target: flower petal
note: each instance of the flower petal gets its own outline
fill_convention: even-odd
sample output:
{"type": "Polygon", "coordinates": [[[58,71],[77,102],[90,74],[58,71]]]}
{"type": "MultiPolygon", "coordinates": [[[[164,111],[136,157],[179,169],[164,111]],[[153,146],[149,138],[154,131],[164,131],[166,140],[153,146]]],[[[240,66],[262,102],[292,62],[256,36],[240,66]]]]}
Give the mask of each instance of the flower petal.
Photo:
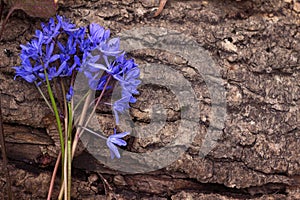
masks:
{"type": "Polygon", "coordinates": [[[109,138],[108,137],[107,143],[106,141],[108,148],[109,146],[110,151],[118,158],[120,158],[121,157],[117,147],[113,144],[109,138]]]}

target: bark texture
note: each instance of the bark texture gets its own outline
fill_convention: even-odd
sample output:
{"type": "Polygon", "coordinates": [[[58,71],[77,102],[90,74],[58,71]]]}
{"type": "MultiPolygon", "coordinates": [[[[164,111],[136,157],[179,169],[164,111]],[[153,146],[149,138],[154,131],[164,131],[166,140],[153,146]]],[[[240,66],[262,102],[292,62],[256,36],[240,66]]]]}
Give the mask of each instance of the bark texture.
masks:
{"type": "MultiPolygon", "coordinates": [[[[84,0],[66,1],[60,3],[58,13],[71,18],[79,25],[84,25],[94,21],[110,29],[113,34],[143,26],[163,27],[183,33],[195,39],[210,55],[221,72],[221,78],[226,89],[227,115],[225,126],[215,148],[206,157],[200,157],[201,141],[210,124],[211,101],[205,82],[199,73],[194,71],[190,63],[179,55],[174,55],[168,52],[155,49],[137,50],[129,53],[142,65],[159,63],[170,65],[187,79],[192,86],[199,102],[199,131],[185,153],[176,161],[164,168],[153,172],[138,174],[128,174],[112,170],[100,163],[86,151],[79,151],[74,161],[74,174],[73,195],[74,199],[106,199],[105,192],[116,199],[259,199],[300,199],[300,80],[300,3],[295,0],[243,0],[239,1],[229,0],[212,0],[206,1],[190,0],[173,0],[168,1],[161,15],[154,18],[155,9],[160,3],[154,0],[116,0],[106,1],[96,0],[90,1],[84,0]],[[100,174],[108,181],[110,188],[104,184],[100,174]]],[[[15,81],[12,66],[19,64],[18,54],[20,50],[19,45],[29,39],[36,28],[40,27],[40,19],[31,18],[19,11],[10,19],[0,45],[0,84],[2,99],[5,137],[7,144],[9,160],[15,196],[20,199],[45,199],[55,159],[58,152],[54,121],[42,98],[33,86],[19,79],[15,81]],[[8,54],[4,49],[10,50],[13,54],[8,54]]],[[[151,105],[159,103],[166,109],[167,121],[163,129],[155,135],[148,138],[132,138],[126,139],[129,144],[126,150],[138,153],[150,151],[161,147],[175,140],[174,134],[181,120],[179,104],[174,99],[174,95],[166,88],[153,85],[144,85],[140,89],[138,100],[131,110],[131,116],[137,124],[149,124],[151,105]]],[[[107,131],[113,127],[112,115],[102,109],[105,114],[98,117],[107,131]]],[[[0,198],[4,200],[6,180],[0,169],[0,198]]],[[[58,186],[54,191],[57,196],[58,186]]]]}

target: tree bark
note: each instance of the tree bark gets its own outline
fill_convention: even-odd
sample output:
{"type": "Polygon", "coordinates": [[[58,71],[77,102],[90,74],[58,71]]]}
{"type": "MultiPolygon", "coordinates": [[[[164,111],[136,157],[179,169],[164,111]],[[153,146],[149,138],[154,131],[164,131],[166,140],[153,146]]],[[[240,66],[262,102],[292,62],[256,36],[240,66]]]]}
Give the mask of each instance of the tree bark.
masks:
{"type": "MultiPolygon", "coordinates": [[[[190,83],[199,101],[199,130],[183,155],[166,167],[150,172],[131,174],[111,169],[93,157],[89,151],[80,149],[73,162],[74,172],[72,195],[75,199],[106,199],[105,192],[118,199],[272,199],[299,199],[300,169],[299,162],[300,144],[300,70],[300,34],[299,30],[300,16],[300,3],[295,0],[262,0],[242,1],[228,0],[192,1],[169,0],[159,17],[153,17],[159,1],[143,0],[135,1],[131,0],[91,1],[77,0],[60,2],[58,13],[69,17],[82,26],[94,21],[111,30],[113,36],[125,30],[131,30],[141,27],[162,27],[180,32],[194,39],[208,53],[221,73],[221,80],[226,91],[227,114],[225,123],[215,147],[204,157],[199,156],[203,137],[211,122],[211,99],[204,79],[184,57],[158,49],[135,50],[130,52],[140,66],[154,65],[158,63],[170,66],[190,83]],[[108,181],[109,187],[102,181],[100,174],[108,181]]],[[[18,12],[9,20],[1,43],[0,60],[0,88],[2,92],[2,107],[4,123],[4,130],[13,188],[16,198],[23,199],[42,199],[46,197],[59,146],[55,126],[55,122],[42,98],[33,86],[20,79],[14,80],[14,71],[11,67],[20,64],[18,56],[20,50],[19,45],[25,43],[40,26],[41,20],[28,17],[23,12],[18,12]],[[4,48],[13,52],[12,56],[5,55],[4,48]]],[[[172,142],[178,136],[173,136],[181,122],[180,112],[183,112],[171,91],[167,88],[150,84],[141,86],[137,104],[132,105],[131,113],[134,123],[148,125],[151,121],[150,114],[151,106],[158,103],[162,104],[166,111],[166,125],[159,131],[149,138],[129,137],[126,151],[138,153],[152,151],[172,142]]],[[[113,116],[106,110],[100,109],[99,120],[105,133],[111,131],[113,124],[113,116]]],[[[1,161],[0,199],[4,199],[5,180],[1,161]]],[[[58,194],[59,178],[58,174],[54,195],[58,194]]],[[[153,158],[153,165],[160,163],[153,158]]],[[[106,154],[100,158],[105,159],[106,154]]],[[[145,67],[142,72],[147,72],[145,67]]]]}

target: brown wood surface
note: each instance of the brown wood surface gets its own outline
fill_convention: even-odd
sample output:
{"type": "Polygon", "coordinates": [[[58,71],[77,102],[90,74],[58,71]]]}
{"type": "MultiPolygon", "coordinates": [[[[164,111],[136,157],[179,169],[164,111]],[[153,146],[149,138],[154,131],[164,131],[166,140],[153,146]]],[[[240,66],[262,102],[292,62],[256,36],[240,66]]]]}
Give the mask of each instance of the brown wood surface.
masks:
{"type": "MultiPolygon", "coordinates": [[[[224,129],[216,147],[203,158],[198,156],[202,134],[209,126],[210,99],[204,82],[201,76],[193,71],[191,67],[183,58],[163,51],[150,49],[130,52],[139,64],[158,63],[171,65],[191,83],[200,101],[200,131],[184,155],[167,167],[153,172],[138,174],[127,174],[109,169],[90,155],[88,151],[80,150],[74,160],[74,174],[72,196],[76,199],[106,199],[101,173],[111,187],[110,195],[118,199],[260,199],[299,199],[300,151],[300,60],[300,3],[295,0],[244,0],[240,1],[230,0],[193,0],[189,1],[169,0],[159,17],[153,17],[160,1],[109,0],[111,1],[67,0],[59,4],[59,14],[66,15],[80,25],[84,25],[94,21],[110,29],[114,36],[122,31],[146,26],[163,27],[181,32],[194,38],[211,56],[220,70],[227,94],[227,117],[224,129]]],[[[41,19],[28,17],[22,11],[14,13],[9,21],[0,44],[0,87],[2,95],[2,107],[5,137],[8,152],[9,164],[13,187],[16,199],[45,199],[58,150],[54,121],[42,98],[33,86],[19,79],[13,81],[14,71],[11,67],[19,64],[19,45],[25,43],[40,25],[41,19]],[[4,48],[13,52],[12,56],[5,55],[4,48]]],[[[140,88],[141,94],[130,112],[136,123],[149,124],[149,108],[160,98],[167,111],[168,122],[163,130],[149,139],[130,137],[127,150],[139,153],[152,150],[170,142],[180,119],[180,111],[172,93],[165,88],[148,85],[140,88]]],[[[106,110],[100,119],[105,130],[109,131],[113,127],[110,113],[106,110]]],[[[0,199],[4,199],[6,182],[0,161],[0,199]]],[[[59,175],[54,193],[58,194],[59,175]]]]}

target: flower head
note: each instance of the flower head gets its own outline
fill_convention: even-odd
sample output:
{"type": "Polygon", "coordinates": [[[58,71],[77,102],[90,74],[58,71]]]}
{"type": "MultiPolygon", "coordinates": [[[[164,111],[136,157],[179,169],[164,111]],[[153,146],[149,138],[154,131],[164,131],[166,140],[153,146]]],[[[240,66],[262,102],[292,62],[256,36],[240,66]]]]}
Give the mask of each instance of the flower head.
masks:
{"type": "Polygon", "coordinates": [[[127,144],[122,138],[130,134],[129,132],[125,132],[117,134],[116,131],[116,129],[114,129],[114,134],[109,136],[106,142],[107,146],[108,146],[110,151],[111,159],[114,159],[114,157],[120,158],[121,157],[117,147],[116,145],[121,146],[126,146],[127,144]]]}
{"type": "Polygon", "coordinates": [[[104,42],[99,45],[99,50],[106,56],[117,56],[121,53],[123,52],[119,49],[120,47],[120,42],[119,38],[114,38],[109,40],[105,42],[104,42]]]}
{"type": "Polygon", "coordinates": [[[70,32],[76,31],[77,30],[76,25],[70,22],[70,20],[65,17],[57,15],[58,24],[60,24],[63,30],[70,34],[70,32]]]}
{"type": "Polygon", "coordinates": [[[21,65],[14,67],[16,71],[16,77],[20,76],[28,82],[37,82],[39,84],[45,81],[45,71],[49,76],[49,81],[57,77],[71,76],[74,71],[80,70],[82,63],[85,63],[86,57],[92,53],[90,52],[102,44],[106,44],[110,35],[108,30],[106,30],[98,24],[91,24],[88,29],[85,27],[81,27],[77,28],[75,24],[71,23],[70,20],[62,16],[57,15],[56,19],[51,18],[48,23],[41,23],[42,29],[35,31],[35,36],[25,45],[21,45],[21,65]]]}
{"type": "Polygon", "coordinates": [[[121,146],[126,146],[127,144],[122,138],[130,134],[129,132],[118,133],[117,135],[116,130],[115,128],[114,130],[114,134],[109,136],[108,138],[107,138],[102,135],[98,134],[98,133],[91,130],[85,127],[81,127],[81,128],[91,133],[97,137],[101,138],[106,140],[106,143],[110,151],[111,159],[114,159],[114,157],[120,158],[121,157],[117,147],[116,145],[121,146]]]}
{"type": "Polygon", "coordinates": [[[60,33],[59,30],[61,27],[61,23],[58,23],[56,24],[54,19],[52,18],[51,17],[48,24],[46,24],[42,23],[41,26],[42,26],[42,30],[44,37],[43,39],[45,44],[46,44],[50,43],[53,39],[54,38],[60,33]]]}
{"type": "MultiPolygon", "coordinates": [[[[87,61],[84,65],[85,70],[85,74],[89,80],[90,87],[93,89],[98,89],[100,90],[104,88],[99,86],[99,85],[103,86],[105,82],[101,81],[102,78],[99,77],[99,72],[103,71],[112,76],[115,81],[119,82],[122,89],[121,98],[113,103],[112,108],[115,118],[117,124],[119,124],[119,114],[123,113],[130,108],[129,103],[135,103],[136,99],[133,95],[139,94],[137,88],[141,82],[139,79],[140,71],[137,64],[135,63],[133,59],[126,59],[125,53],[120,53],[115,57],[113,53],[111,54],[106,52],[109,57],[103,54],[102,57],[98,55],[96,56],[89,55],[87,61]],[[104,64],[102,60],[106,61],[104,64]],[[115,59],[110,59],[113,57],[115,59]]],[[[107,48],[109,52],[117,52],[118,48],[114,48],[112,44],[112,48],[107,48]]]]}
{"type": "Polygon", "coordinates": [[[112,107],[115,118],[116,124],[119,124],[119,114],[121,114],[126,113],[124,112],[130,108],[129,104],[130,98],[130,96],[126,95],[124,96],[120,99],[114,102],[112,107]]]}
{"type": "MultiPolygon", "coordinates": [[[[112,108],[117,124],[119,123],[119,114],[124,112],[130,108],[130,103],[135,103],[137,99],[133,96],[138,94],[137,86],[142,82],[139,79],[140,71],[133,59],[127,59],[126,55],[120,48],[120,39],[116,38],[110,39],[110,31],[97,24],[92,23],[87,27],[78,27],[65,17],[57,15],[56,18],[51,18],[48,23],[42,23],[42,30],[35,30],[35,36],[25,45],[21,45],[21,65],[13,68],[16,70],[15,78],[19,76],[28,82],[39,85],[45,81],[47,76],[50,81],[59,77],[72,76],[72,81],[77,72],[83,72],[88,79],[90,89],[95,90],[108,90],[114,85],[107,82],[109,80],[119,82],[122,90],[120,98],[112,104],[112,108]]],[[[112,157],[121,157],[115,145],[126,146],[126,141],[119,139],[130,133],[125,132],[120,134],[115,133],[107,139],[107,144],[110,148],[112,157]]],[[[67,101],[71,101],[73,94],[72,84],[66,96],[67,101]]]]}
{"type": "Polygon", "coordinates": [[[96,46],[98,45],[102,42],[106,41],[109,37],[110,36],[110,32],[109,30],[105,30],[104,28],[99,25],[95,23],[91,23],[89,26],[89,32],[90,38],[94,45],[96,46]]]}

